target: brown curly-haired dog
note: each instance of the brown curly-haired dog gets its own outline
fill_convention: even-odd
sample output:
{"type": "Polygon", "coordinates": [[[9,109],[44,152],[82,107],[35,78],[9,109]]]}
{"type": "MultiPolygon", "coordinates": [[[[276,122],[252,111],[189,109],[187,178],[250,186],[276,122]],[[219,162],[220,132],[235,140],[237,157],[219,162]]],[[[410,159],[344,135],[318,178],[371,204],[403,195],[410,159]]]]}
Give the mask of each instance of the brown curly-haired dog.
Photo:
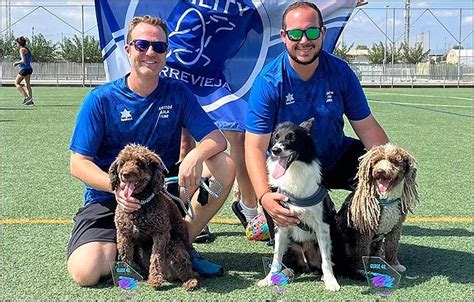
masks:
{"type": "Polygon", "coordinates": [[[364,278],[362,256],[381,256],[396,270],[403,273],[406,269],[398,260],[399,241],[401,234],[402,224],[405,220],[408,211],[412,210],[419,200],[415,178],[416,174],[415,159],[405,150],[391,144],[374,147],[361,157],[357,176],[359,180],[357,190],[348,196],[337,214],[333,232],[335,236],[334,257],[337,272],[358,279],[364,278]]]}
{"type": "Polygon", "coordinates": [[[120,186],[126,196],[132,196],[140,201],[142,208],[132,213],[125,213],[121,207],[117,206],[115,216],[115,221],[117,232],[117,247],[120,258],[139,271],[148,269],[148,283],[155,288],[159,288],[164,281],[173,281],[177,280],[183,282],[182,287],[187,290],[192,290],[198,285],[197,274],[192,270],[192,266],[190,253],[191,247],[189,243],[187,230],[179,210],[175,203],[163,193],[165,167],[158,155],[154,153],[145,147],[134,144],[128,144],[120,153],[109,169],[109,174],[113,190],[120,186]]]}

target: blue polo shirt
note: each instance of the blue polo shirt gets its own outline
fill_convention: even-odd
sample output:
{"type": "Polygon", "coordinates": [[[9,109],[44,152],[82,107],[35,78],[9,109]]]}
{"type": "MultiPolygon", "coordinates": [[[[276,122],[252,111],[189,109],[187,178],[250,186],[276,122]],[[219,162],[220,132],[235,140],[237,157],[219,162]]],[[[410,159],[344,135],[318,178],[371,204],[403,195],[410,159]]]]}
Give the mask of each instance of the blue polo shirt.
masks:
{"type": "MultiPolygon", "coordinates": [[[[70,150],[93,158],[93,162],[101,169],[107,172],[111,164],[122,149],[129,143],[134,143],[146,146],[159,155],[168,168],[179,160],[180,142],[182,127],[187,128],[193,137],[198,141],[217,128],[198,103],[193,93],[180,81],[162,77],[161,76],[157,87],[148,97],[142,97],[128,88],[125,77],[96,88],[87,94],[78,114],[70,145],[70,150]]],[[[113,197],[110,193],[97,190],[85,184],[85,204],[104,201],[113,197]]]]}
{"type": "Polygon", "coordinates": [[[286,51],[265,66],[255,81],[250,94],[246,130],[255,134],[270,134],[279,123],[290,121],[298,124],[312,117],[316,118],[312,130],[312,137],[316,145],[317,153],[322,165],[323,173],[331,172],[337,161],[351,143],[352,139],[346,136],[343,131],[344,125],[343,114],[350,120],[362,120],[371,114],[368,103],[359,81],[354,73],[345,61],[322,50],[319,59],[319,64],[315,73],[308,81],[303,81],[291,66],[286,51]]]}

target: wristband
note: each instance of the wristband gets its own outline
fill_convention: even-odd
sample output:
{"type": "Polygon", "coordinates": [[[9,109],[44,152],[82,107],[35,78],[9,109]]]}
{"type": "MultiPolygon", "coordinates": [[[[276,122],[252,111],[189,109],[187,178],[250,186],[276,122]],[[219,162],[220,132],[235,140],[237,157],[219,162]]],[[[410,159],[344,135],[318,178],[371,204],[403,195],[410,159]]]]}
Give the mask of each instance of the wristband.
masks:
{"type": "Polygon", "coordinates": [[[271,191],[267,191],[261,195],[257,200],[258,204],[262,205],[261,204],[261,201],[264,196],[268,193],[271,193],[271,191]]]}

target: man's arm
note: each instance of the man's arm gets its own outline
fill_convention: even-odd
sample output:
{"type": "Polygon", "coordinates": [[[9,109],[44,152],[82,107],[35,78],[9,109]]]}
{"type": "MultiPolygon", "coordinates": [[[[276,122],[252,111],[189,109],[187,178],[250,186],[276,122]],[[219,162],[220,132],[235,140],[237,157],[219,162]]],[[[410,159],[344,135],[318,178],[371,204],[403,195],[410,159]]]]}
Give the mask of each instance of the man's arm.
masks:
{"type": "Polygon", "coordinates": [[[361,120],[357,121],[349,120],[350,123],[355,132],[364,145],[368,150],[374,146],[379,145],[387,144],[389,140],[384,130],[375,119],[371,114],[369,116],[361,120]]]}
{"type": "Polygon", "coordinates": [[[187,188],[190,188],[191,192],[195,188],[200,185],[200,180],[203,169],[203,162],[215,155],[226,150],[227,142],[222,133],[218,130],[214,130],[205,136],[200,142],[198,146],[188,153],[181,163],[179,173],[179,186],[187,188]]]}
{"type": "Polygon", "coordinates": [[[285,195],[278,193],[272,193],[268,183],[266,163],[265,158],[265,154],[269,144],[271,134],[255,134],[246,132],[245,137],[245,156],[248,173],[258,199],[264,208],[270,215],[278,226],[283,226],[295,225],[300,221],[287,209],[280,205],[281,200],[286,202],[287,198],[285,195]]]}
{"type": "Polygon", "coordinates": [[[115,194],[117,203],[128,213],[130,213],[140,208],[138,200],[132,197],[126,198],[123,193],[123,192],[119,186],[114,192],[111,187],[109,175],[98,167],[93,161],[92,157],[85,156],[72,151],[70,161],[70,170],[72,175],[87,184],[98,190],[99,190],[115,194]]]}
{"type": "Polygon", "coordinates": [[[108,174],[100,169],[93,161],[92,157],[85,156],[75,152],[71,152],[70,163],[70,171],[73,176],[85,183],[98,190],[113,193],[110,183],[110,179],[108,174]]]}

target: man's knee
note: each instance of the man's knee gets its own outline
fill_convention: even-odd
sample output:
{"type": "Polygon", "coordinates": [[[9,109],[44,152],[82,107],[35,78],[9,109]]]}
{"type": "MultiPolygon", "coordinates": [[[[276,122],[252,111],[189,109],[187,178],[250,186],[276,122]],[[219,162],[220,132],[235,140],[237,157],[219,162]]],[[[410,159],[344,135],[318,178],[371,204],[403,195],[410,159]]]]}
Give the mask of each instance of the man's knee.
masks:
{"type": "Polygon", "coordinates": [[[85,244],[77,248],[70,256],[67,262],[68,272],[76,283],[81,286],[94,286],[99,282],[100,278],[109,274],[110,272],[110,262],[115,260],[117,252],[116,251],[116,244],[112,243],[98,242],[94,242],[85,244]]]}
{"type": "Polygon", "coordinates": [[[18,88],[20,88],[24,86],[22,83],[16,82],[15,81],[15,86],[18,88]]]}
{"type": "Polygon", "coordinates": [[[225,188],[232,186],[235,178],[235,165],[233,161],[226,153],[220,153],[209,159],[206,163],[212,174],[222,185],[225,188]]]}

